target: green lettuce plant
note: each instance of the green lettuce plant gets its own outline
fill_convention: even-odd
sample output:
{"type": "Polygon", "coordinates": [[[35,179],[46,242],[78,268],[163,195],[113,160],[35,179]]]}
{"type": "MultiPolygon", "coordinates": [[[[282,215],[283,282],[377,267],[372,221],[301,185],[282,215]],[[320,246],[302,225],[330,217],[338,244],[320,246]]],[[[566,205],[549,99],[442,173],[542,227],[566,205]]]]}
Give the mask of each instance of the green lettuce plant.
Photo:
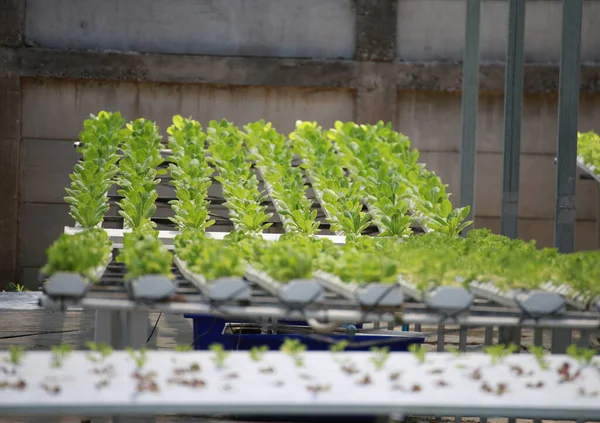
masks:
{"type": "Polygon", "coordinates": [[[228,208],[230,219],[238,229],[252,233],[260,233],[272,225],[269,221],[273,213],[266,213],[266,206],[262,204],[266,199],[263,193],[259,191],[257,178],[249,161],[249,154],[244,145],[243,136],[235,125],[223,119],[219,122],[211,121],[207,130],[208,149],[211,154],[210,161],[216,168],[219,174],[216,178],[222,185],[225,201],[224,205],[228,208]]]}
{"type": "Polygon", "coordinates": [[[202,231],[216,222],[209,219],[209,214],[207,197],[209,188],[212,182],[211,176],[214,171],[208,164],[205,147],[206,137],[199,122],[176,115],[173,119],[173,125],[168,128],[169,140],[168,146],[171,150],[171,154],[168,159],[170,163],[169,168],[177,199],[169,202],[175,213],[174,217],[169,218],[177,227],[181,231],[187,230],[202,231]]]}
{"type": "Polygon", "coordinates": [[[119,149],[125,137],[125,132],[122,128],[125,122],[119,113],[112,113],[101,111],[97,116],[91,115],[84,123],[84,129],[80,134],[81,145],[77,150],[83,155],[83,161],[79,162],[70,176],[71,182],[70,187],[66,189],[67,195],[64,199],[69,206],[69,213],[78,225],[84,228],[92,228],[98,226],[102,223],[104,216],[109,209],[108,192],[114,182],[114,178],[117,172],[117,162],[119,158],[119,149]]]}
{"type": "Polygon", "coordinates": [[[278,213],[281,217],[286,231],[295,232],[311,235],[319,232],[319,223],[316,219],[317,211],[313,206],[313,202],[306,197],[305,193],[308,187],[305,182],[301,169],[292,166],[293,152],[291,142],[273,128],[271,124],[262,120],[244,126],[244,134],[246,145],[250,150],[263,178],[270,189],[269,195],[273,200],[278,213]]]}
{"type": "Polygon", "coordinates": [[[141,229],[136,231],[125,233],[123,242],[124,246],[117,257],[117,261],[124,263],[126,267],[127,271],[124,277],[126,281],[134,280],[145,275],[161,275],[170,278],[174,278],[171,269],[173,256],[158,237],[158,232],[148,229],[141,229]]]}
{"type": "Polygon", "coordinates": [[[144,119],[138,119],[131,123],[127,124],[127,136],[122,146],[123,156],[119,163],[120,176],[116,179],[120,188],[117,193],[124,198],[118,204],[120,208],[119,213],[124,219],[124,226],[129,229],[154,228],[156,224],[151,219],[157,208],[155,202],[158,197],[156,186],[161,182],[156,176],[167,172],[156,168],[165,160],[161,157],[162,148],[162,139],[155,123],[144,119]]]}
{"type": "Polygon", "coordinates": [[[58,272],[69,272],[78,273],[86,279],[96,283],[96,269],[103,265],[107,264],[112,250],[112,244],[106,232],[100,228],[90,228],[74,234],[73,235],[63,234],[47,249],[47,263],[42,267],[41,272],[44,275],[50,276],[58,272]]]}

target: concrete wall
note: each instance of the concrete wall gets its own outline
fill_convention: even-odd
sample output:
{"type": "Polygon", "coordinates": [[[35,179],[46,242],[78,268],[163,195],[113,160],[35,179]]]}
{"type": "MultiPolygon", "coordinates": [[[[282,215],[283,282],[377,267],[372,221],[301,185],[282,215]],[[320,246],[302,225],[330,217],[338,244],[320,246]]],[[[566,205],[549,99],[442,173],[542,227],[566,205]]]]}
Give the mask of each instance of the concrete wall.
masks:
{"type": "MultiPolygon", "coordinates": [[[[464,0],[399,0],[397,12],[398,19],[397,40],[397,56],[403,60],[429,61],[462,60],[466,20],[464,0]]],[[[554,0],[528,0],[526,7],[525,38],[525,60],[529,62],[557,62],[560,58],[561,27],[562,17],[562,1],[554,0]]],[[[506,47],[508,39],[508,0],[483,0],[481,10],[480,58],[485,61],[504,61],[506,57],[506,47]]],[[[600,2],[593,0],[584,1],[582,31],[582,44],[581,55],[582,61],[600,61],[600,37],[598,37],[598,26],[600,22],[600,2]]]]}
{"type": "Polygon", "coordinates": [[[104,1],[74,0],[27,0],[25,33],[27,42],[44,47],[165,53],[246,56],[352,58],[354,53],[355,18],[351,0],[204,0],[144,0],[128,1],[112,0],[104,1]]]}
{"type": "MultiPolygon", "coordinates": [[[[163,132],[174,114],[190,115],[203,123],[224,117],[241,124],[265,118],[287,133],[298,119],[316,120],[326,127],[338,119],[364,122],[391,121],[421,150],[421,160],[439,174],[459,200],[461,64],[465,22],[465,0],[139,0],[132,1],[54,0],[7,0],[0,15],[0,97],[0,188],[7,203],[0,213],[0,284],[17,279],[33,286],[38,268],[45,262],[45,249],[71,221],[62,197],[77,155],[72,146],[88,114],[104,109],[121,111],[128,120],[143,116],[157,121],[163,132]]],[[[558,69],[562,1],[554,0],[527,1],[526,61],[545,65],[529,66],[526,74],[521,167],[520,236],[546,246],[553,245],[554,207],[558,69]]],[[[502,177],[503,109],[503,69],[507,38],[507,0],[484,0],[482,10],[481,59],[495,62],[482,65],[478,131],[475,225],[499,231],[502,177]]],[[[596,185],[592,181],[577,182],[576,248],[595,248],[596,185]]],[[[600,72],[594,63],[583,66],[580,129],[600,131],[600,72]]],[[[582,60],[600,62],[600,37],[596,37],[600,16],[600,1],[584,1],[582,60]]],[[[161,207],[158,214],[168,216],[168,208],[161,207]]]]}

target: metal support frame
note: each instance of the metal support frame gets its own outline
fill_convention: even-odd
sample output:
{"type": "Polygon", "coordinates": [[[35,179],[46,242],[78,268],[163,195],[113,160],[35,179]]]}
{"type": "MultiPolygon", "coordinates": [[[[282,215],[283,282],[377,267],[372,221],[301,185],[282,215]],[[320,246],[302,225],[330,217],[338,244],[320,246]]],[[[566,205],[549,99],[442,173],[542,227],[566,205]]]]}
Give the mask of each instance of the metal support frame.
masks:
{"type": "MultiPolygon", "coordinates": [[[[467,0],[466,7],[466,22],[463,67],[462,104],[462,116],[461,169],[460,192],[460,203],[461,207],[467,206],[471,207],[468,219],[472,219],[474,215],[476,144],[477,115],[479,87],[479,52],[481,0],[467,0]]],[[[462,231],[465,235],[468,231],[469,227],[462,231]]]]}
{"type": "Polygon", "coordinates": [[[513,239],[518,237],[518,204],[519,200],[521,127],[524,77],[524,39],[526,4],[526,0],[510,0],[509,9],[508,44],[506,59],[504,121],[503,185],[501,220],[501,233],[513,239]]]}
{"type": "Polygon", "coordinates": [[[95,342],[101,342],[111,346],[116,349],[122,349],[129,347],[136,349],[142,348],[146,345],[148,326],[148,312],[141,310],[125,311],[127,310],[96,310],[95,323],[95,333],[94,338],[95,342]]]}
{"type": "Polygon", "coordinates": [[[555,234],[554,245],[562,253],[574,252],[575,199],[576,181],[577,135],[580,84],[580,58],[582,15],[582,0],[563,0],[563,13],[559,94],[557,167],[555,234]]]}

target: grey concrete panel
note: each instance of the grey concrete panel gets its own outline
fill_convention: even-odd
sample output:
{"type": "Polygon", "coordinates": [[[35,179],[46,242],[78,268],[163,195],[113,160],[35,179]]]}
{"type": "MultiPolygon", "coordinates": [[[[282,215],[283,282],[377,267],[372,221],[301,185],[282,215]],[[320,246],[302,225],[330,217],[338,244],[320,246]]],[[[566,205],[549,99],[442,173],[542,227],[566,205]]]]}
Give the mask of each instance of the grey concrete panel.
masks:
{"type": "Polygon", "coordinates": [[[291,57],[316,57],[353,58],[355,41],[355,18],[351,0],[226,0],[180,0],[176,2],[168,0],[141,0],[131,1],[109,0],[100,2],[92,0],[27,0],[25,36],[29,44],[50,48],[108,50],[213,55],[291,57]]]}
{"type": "MultiPolygon", "coordinates": [[[[399,0],[397,11],[397,56],[403,60],[428,61],[462,61],[464,43],[465,11],[465,0],[399,0]]],[[[562,20],[562,2],[551,0],[529,0],[527,4],[525,28],[525,62],[558,62],[560,57],[560,28],[562,20]]],[[[481,16],[481,40],[480,49],[481,59],[485,61],[505,61],[508,36],[508,1],[486,0],[482,3],[481,16]]],[[[597,29],[600,18],[600,3],[593,0],[584,0],[581,56],[583,61],[596,61],[600,59],[600,39],[597,35],[597,29]]]]}

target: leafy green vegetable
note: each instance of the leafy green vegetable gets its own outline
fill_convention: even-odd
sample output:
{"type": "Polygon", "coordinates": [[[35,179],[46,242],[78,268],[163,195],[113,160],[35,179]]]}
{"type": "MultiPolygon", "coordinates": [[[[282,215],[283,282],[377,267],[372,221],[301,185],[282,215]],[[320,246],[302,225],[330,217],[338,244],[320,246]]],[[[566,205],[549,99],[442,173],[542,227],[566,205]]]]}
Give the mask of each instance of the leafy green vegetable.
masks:
{"type": "Polygon", "coordinates": [[[119,213],[124,219],[124,227],[131,229],[139,229],[144,227],[153,228],[157,225],[151,220],[156,208],[155,202],[158,196],[155,186],[161,182],[155,177],[160,173],[167,173],[156,169],[164,160],[161,155],[162,148],[161,139],[156,123],[143,119],[138,119],[127,125],[127,136],[122,148],[123,156],[119,163],[119,168],[121,175],[116,179],[120,188],[117,193],[123,197],[119,204],[120,208],[119,213]]]}
{"type": "Polygon", "coordinates": [[[203,132],[200,123],[191,119],[185,119],[178,115],[173,117],[173,125],[166,130],[169,135],[169,147],[172,153],[169,159],[170,163],[169,167],[177,199],[169,202],[175,213],[175,217],[168,218],[182,231],[187,230],[203,231],[208,227],[213,225],[216,221],[208,219],[209,215],[208,207],[210,203],[206,200],[208,193],[208,189],[212,183],[211,176],[214,171],[209,165],[205,156],[205,144],[206,136],[203,132]]]}
{"type": "Polygon", "coordinates": [[[341,232],[349,239],[359,237],[370,225],[370,214],[363,211],[364,188],[360,181],[349,179],[344,172],[340,156],[336,153],[332,142],[324,135],[320,126],[315,122],[305,122],[297,121],[296,130],[288,136],[293,142],[294,151],[302,158],[303,162],[301,167],[305,169],[315,190],[322,206],[327,214],[327,219],[331,226],[331,230],[335,232],[341,232]]]}
{"type": "Polygon", "coordinates": [[[593,170],[596,175],[600,176],[600,136],[593,132],[588,132],[584,133],[578,133],[578,141],[577,152],[579,157],[581,157],[584,163],[593,170]]]}
{"type": "Polygon", "coordinates": [[[271,125],[263,120],[244,126],[246,143],[252,154],[265,181],[271,197],[287,231],[308,234],[316,234],[319,230],[319,223],[316,219],[317,215],[317,210],[313,208],[313,202],[306,197],[305,193],[308,187],[306,184],[300,168],[292,166],[293,151],[290,143],[283,135],[278,133],[271,125]]]}
{"type": "Polygon", "coordinates": [[[207,136],[209,144],[210,160],[215,166],[219,174],[216,178],[222,185],[223,195],[226,200],[224,204],[229,210],[229,216],[236,228],[253,233],[260,233],[272,225],[269,221],[273,213],[266,213],[266,206],[261,204],[267,199],[258,189],[258,181],[250,163],[247,150],[244,145],[243,137],[237,127],[224,119],[219,122],[211,121],[207,130],[207,136]]]}
{"type": "Polygon", "coordinates": [[[177,239],[180,235],[176,238],[176,252],[179,257],[187,263],[187,265],[194,273],[203,275],[208,280],[213,280],[220,277],[233,276],[243,276],[247,263],[239,252],[233,247],[221,241],[217,241],[206,237],[198,233],[193,234],[186,234],[188,241],[183,243],[177,239]]]}
{"type": "Polygon", "coordinates": [[[124,277],[126,281],[132,280],[145,275],[162,275],[172,279],[171,267],[172,263],[172,255],[158,237],[158,232],[148,229],[125,233],[124,238],[124,246],[117,257],[117,261],[125,263],[127,271],[124,277]]]}
{"type": "Polygon", "coordinates": [[[97,116],[90,115],[90,119],[84,121],[84,130],[80,135],[82,146],[77,149],[83,156],[83,161],[76,165],[74,171],[70,176],[71,181],[70,188],[66,188],[67,195],[64,199],[69,206],[70,214],[77,223],[84,228],[92,228],[101,224],[105,215],[109,208],[107,193],[117,172],[118,150],[125,137],[125,131],[121,128],[125,122],[119,113],[109,113],[102,110],[97,116]]]}
{"type": "Polygon", "coordinates": [[[97,268],[107,263],[111,253],[112,245],[106,232],[100,228],[90,228],[72,235],[62,234],[47,250],[47,262],[41,270],[42,274],[50,276],[58,272],[72,272],[77,273],[94,282],[96,281],[94,273],[97,268]]]}

